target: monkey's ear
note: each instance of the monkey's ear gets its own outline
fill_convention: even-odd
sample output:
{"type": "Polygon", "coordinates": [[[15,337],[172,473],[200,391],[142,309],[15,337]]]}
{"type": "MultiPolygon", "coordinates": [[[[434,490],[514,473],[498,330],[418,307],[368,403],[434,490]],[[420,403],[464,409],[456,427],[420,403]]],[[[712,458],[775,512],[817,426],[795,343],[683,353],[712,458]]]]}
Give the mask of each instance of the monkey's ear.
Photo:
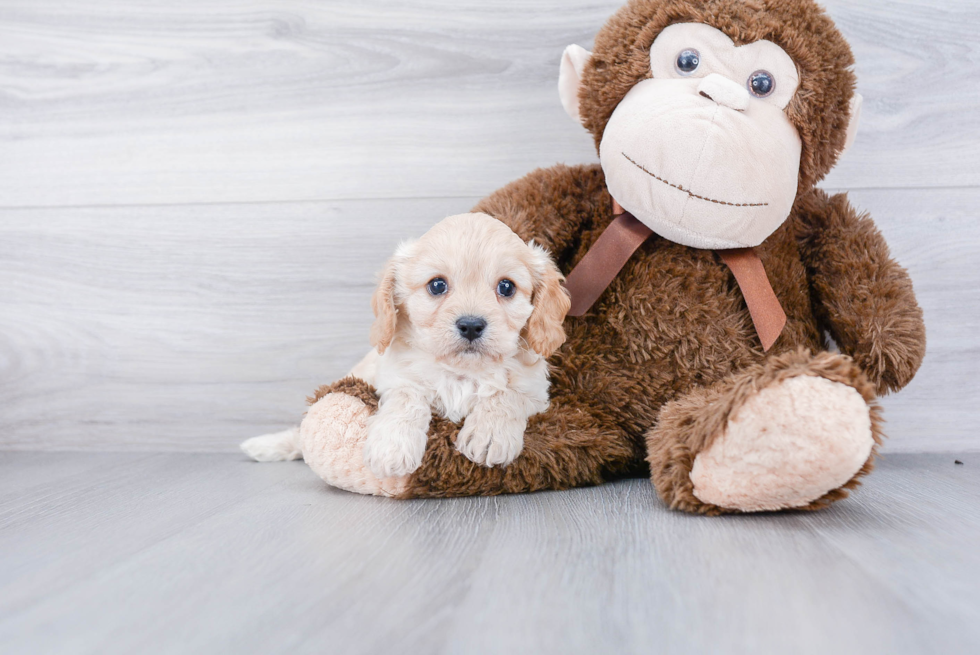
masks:
{"type": "Polygon", "coordinates": [[[850,102],[850,116],[846,134],[845,143],[837,158],[842,157],[849,149],[853,144],[856,138],[863,104],[863,97],[859,94],[855,93],[850,102]]]}
{"type": "Polygon", "coordinates": [[[570,117],[577,122],[582,123],[579,111],[579,92],[583,70],[586,64],[593,54],[578,45],[570,45],[565,49],[561,62],[558,87],[562,105],[570,117]]]}

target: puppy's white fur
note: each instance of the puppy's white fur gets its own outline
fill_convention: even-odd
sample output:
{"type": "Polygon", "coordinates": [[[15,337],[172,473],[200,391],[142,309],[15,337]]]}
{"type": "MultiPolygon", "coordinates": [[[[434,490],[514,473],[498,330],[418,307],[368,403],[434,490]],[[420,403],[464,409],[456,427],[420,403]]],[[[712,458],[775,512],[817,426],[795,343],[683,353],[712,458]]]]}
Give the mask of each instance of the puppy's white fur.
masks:
{"type": "MultiPolygon", "coordinates": [[[[363,459],[379,479],[410,474],[421,465],[432,411],[453,422],[465,421],[455,447],[472,461],[490,466],[507,465],[521,453],[527,419],[549,407],[547,358],[565,341],[562,321],[569,308],[568,295],[562,285],[562,276],[544,249],[532,243],[526,244],[504,224],[484,214],[467,214],[444,219],[419,240],[403,243],[386,265],[372,301],[376,316],[371,335],[373,349],[348,373],[375,386],[380,397],[379,410],[369,421],[363,459]],[[488,321],[482,337],[472,344],[460,335],[455,323],[461,316],[476,316],[488,321]],[[434,297],[425,287],[436,276],[447,281],[448,293],[434,297]],[[510,298],[501,297],[495,289],[503,278],[514,282],[517,292],[510,298]]],[[[240,448],[257,461],[298,459],[301,455],[298,427],[246,440],[240,448]]]]}
{"type": "Polygon", "coordinates": [[[299,427],[295,426],[283,431],[259,436],[248,439],[240,444],[240,448],[247,455],[258,462],[286,461],[300,459],[302,455],[300,440],[299,427]]]}
{"type": "Polygon", "coordinates": [[[466,214],[445,219],[418,240],[402,244],[387,264],[373,301],[377,318],[372,330],[372,343],[380,354],[376,362],[362,362],[362,371],[369,375],[372,363],[377,365],[374,383],[380,397],[379,410],[369,421],[363,460],[379,478],[408,475],[421,465],[432,411],[453,422],[465,421],[456,441],[456,448],[472,461],[490,466],[510,464],[521,451],[528,417],[547,409],[549,380],[546,358],[564,342],[562,322],[570,304],[559,272],[544,249],[524,242],[501,222],[484,214],[466,214]],[[461,335],[456,322],[463,317],[479,317],[487,322],[481,337],[471,342],[461,335]],[[426,287],[434,278],[446,280],[448,292],[434,296],[426,287]],[[497,292],[501,280],[511,280],[517,291],[509,298],[497,292]]]}

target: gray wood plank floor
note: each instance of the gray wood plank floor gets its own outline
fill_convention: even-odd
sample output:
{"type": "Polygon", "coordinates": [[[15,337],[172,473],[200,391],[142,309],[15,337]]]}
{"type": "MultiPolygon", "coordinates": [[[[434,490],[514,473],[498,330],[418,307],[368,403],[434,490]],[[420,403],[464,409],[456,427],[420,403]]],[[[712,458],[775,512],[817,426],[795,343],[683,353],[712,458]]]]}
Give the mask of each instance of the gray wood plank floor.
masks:
{"type": "Polygon", "coordinates": [[[669,512],[657,500],[647,480],[630,480],[589,489],[508,497],[402,502],[354,495],[327,488],[300,462],[260,465],[226,454],[0,453],[0,653],[603,653],[970,653],[980,648],[980,456],[891,454],[853,497],[821,513],[705,518],[669,512]]]}

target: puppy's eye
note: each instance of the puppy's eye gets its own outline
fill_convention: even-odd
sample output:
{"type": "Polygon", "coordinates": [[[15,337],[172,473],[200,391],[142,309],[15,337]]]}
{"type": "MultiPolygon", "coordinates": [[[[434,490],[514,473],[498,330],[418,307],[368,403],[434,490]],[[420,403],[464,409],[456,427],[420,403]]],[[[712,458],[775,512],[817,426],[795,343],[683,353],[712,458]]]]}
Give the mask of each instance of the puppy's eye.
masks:
{"type": "Polygon", "coordinates": [[[431,296],[437,296],[445,294],[448,290],[448,283],[442,278],[437,277],[429,281],[426,287],[431,296]]]}
{"type": "Polygon", "coordinates": [[[762,98],[767,97],[773,93],[775,89],[776,83],[775,79],[772,74],[764,70],[760,70],[752,74],[748,81],[748,86],[751,93],[757,97],[762,98]]]}
{"type": "Polygon", "coordinates": [[[497,286],[497,293],[501,296],[507,298],[513,296],[516,290],[516,285],[511,281],[507,279],[502,279],[497,286]]]}
{"type": "Polygon", "coordinates": [[[680,52],[675,63],[676,70],[682,75],[690,75],[696,71],[700,64],[700,55],[698,51],[692,48],[688,48],[680,52]]]}

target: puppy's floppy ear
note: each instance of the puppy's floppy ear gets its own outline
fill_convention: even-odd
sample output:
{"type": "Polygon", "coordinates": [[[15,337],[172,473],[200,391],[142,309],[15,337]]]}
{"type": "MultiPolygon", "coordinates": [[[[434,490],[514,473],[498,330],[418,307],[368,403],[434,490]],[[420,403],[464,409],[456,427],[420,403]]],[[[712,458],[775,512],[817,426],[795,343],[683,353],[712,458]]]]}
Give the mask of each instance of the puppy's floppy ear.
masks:
{"type": "Polygon", "coordinates": [[[412,240],[401,243],[392,257],[386,262],[381,274],[379,283],[372,298],[372,307],[376,318],[371,328],[370,335],[371,345],[375,347],[379,354],[383,354],[392,342],[397,326],[397,314],[396,289],[398,281],[398,272],[400,264],[413,255],[417,241],[412,240]]]}
{"type": "Polygon", "coordinates": [[[534,278],[534,287],[532,301],[534,308],[525,328],[525,339],[530,347],[540,355],[547,357],[554,353],[564,342],[566,337],[562,324],[571,304],[569,293],[562,284],[564,278],[546,250],[532,241],[528,243],[532,257],[532,274],[534,278]]]}
{"type": "Polygon", "coordinates": [[[381,274],[381,279],[372,297],[372,308],[376,318],[371,328],[370,335],[370,342],[377,350],[379,354],[383,354],[393,339],[397,323],[397,310],[395,302],[395,292],[397,269],[396,257],[392,257],[386,262],[381,274]]]}

